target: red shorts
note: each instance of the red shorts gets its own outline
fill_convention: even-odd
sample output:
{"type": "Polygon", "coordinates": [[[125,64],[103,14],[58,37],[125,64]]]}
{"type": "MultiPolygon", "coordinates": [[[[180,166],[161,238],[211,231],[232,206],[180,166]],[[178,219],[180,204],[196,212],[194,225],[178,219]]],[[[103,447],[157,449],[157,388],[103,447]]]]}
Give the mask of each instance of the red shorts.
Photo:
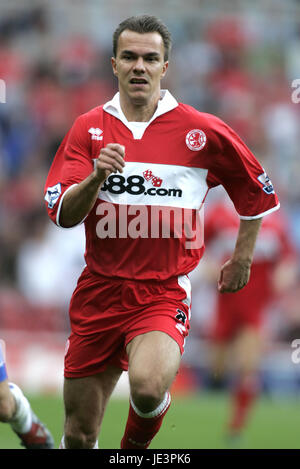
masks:
{"type": "Polygon", "coordinates": [[[128,361],[126,351],[127,344],[136,336],[152,331],[160,331],[170,335],[178,344],[182,354],[184,350],[184,343],[189,330],[190,308],[190,283],[187,276],[174,277],[163,282],[151,281],[138,281],[111,279],[93,275],[86,268],[81,275],[71,300],[70,307],[70,318],[72,332],[67,343],[65,358],[65,377],[71,378],[89,376],[105,370],[108,365],[113,365],[124,370],[128,370],[128,361]]]}
{"type": "Polygon", "coordinates": [[[270,273],[270,266],[265,263],[253,263],[251,270],[251,275],[249,283],[242,289],[235,293],[230,293],[218,294],[217,301],[217,309],[213,333],[213,339],[217,341],[229,341],[243,328],[248,327],[260,329],[264,321],[264,314],[273,297],[273,292],[271,288],[271,282],[269,277],[270,273]]]}
{"type": "Polygon", "coordinates": [[[213,340],[221,342],[229,341],[234,338],[238,331],[246,327],[251,327],[256,329],[260,328],[263,322],[263,310],[262,305],[243,301],[238,297],[241,292],[224,294],[222,295],[217,304],[217,310],[215,320],[213,327],[212,336],[213,340]]]}

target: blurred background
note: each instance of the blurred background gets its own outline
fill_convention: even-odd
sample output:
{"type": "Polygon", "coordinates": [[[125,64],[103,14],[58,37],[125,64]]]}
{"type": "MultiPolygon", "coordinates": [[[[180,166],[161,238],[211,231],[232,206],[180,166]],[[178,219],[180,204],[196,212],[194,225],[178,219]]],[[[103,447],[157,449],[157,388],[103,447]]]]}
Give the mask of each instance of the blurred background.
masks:
{"type": "MultiPolygon", "coordinates": [[[[267,307],[264,330],[264,351],[260,369],[265,393],[270,397],[300,398],[300,363],[292,359],[292,342],[300,337],[300,297],[299,266],[300,244],[300,164],[299,153],[300,105],[292,99],[292,82],[300,77],[300,0],[221,0],[152,0],[151,4],[145,0],[50,0],[0,0],[0,78],[6,85],[5,103],[0,102],[0,338],[5,340],[9,377],[30,393],[61,393],[64,346],[69,333],[68,302],[84,263],[84,236],[82,227],[70,230],[59,229],[48,221],[43,201],[43,189],[48,171],[59,144],[77,116],[110,99],[117,90],[117,83],[111,72],[112,35],[118,23],[128,16],[145,13],[157,15],[168,25],[173,37],[173,47],[168,74],[163,83],[179,101],[192,105],[201,111],[215,114],[228,123],[244,140],[270,175],[278,193],[285,219],[285,231],[293,247],[294,273],[290,282],[285,282],[287,273],[282,268],[278,280],[287,284],[267,307]]],[[[206,260],[191,277],[193,285],[192,325],[181,370],[173,392],[184,393],[206,391],[210,365],[210,330],[216,302],[216,278],[207,274],[206,260]]],[[[217,191],[208,196],[206,211],[217,197],[226,197],[217,191]]],[[[115,392],[127,393],[126,376],[115,392]]]]}

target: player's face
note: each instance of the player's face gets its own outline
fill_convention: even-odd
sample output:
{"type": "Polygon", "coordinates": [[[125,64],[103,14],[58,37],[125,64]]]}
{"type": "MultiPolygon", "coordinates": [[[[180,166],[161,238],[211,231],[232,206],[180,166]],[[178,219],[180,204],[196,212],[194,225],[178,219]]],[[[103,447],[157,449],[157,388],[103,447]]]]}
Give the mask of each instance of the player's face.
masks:
{"type": "Polygon", "coordinates": [[[157,102],[160,95],[160,83],[166,72],[169,63],[164,60],[164,47],[163,40],[160,34],[156,32],[141,34],[128,30],[124,30],[119,37],[116,58],[112,58],[113,73],[118,77],[119,85],[120,95],[129,99],[134,104],[141,105],[150,103],[152,100],[157,102]]]}

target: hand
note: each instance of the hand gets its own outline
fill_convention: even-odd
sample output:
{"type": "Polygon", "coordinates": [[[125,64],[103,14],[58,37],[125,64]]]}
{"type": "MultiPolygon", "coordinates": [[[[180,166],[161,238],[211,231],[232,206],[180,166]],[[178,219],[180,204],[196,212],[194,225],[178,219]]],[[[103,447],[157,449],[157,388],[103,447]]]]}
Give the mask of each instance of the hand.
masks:
{"type": "Polygon", "coordinates": [[[221,293],[233,293],[238,291],[242,289],[249,281],[250,275],[251,262],[247,260],[246,261],[236,260],[231,259],[222,266],[218,283],[218,291],[221,293]]]}
{"type": "Polygon", "coordinates": [[[125,146],[115,143],[109,143],[105,147],[101,149],[99,156],[97,160],[95,170],[97,179],[102,182],[112,173],[122,172],[125,165],[124,159],[125,153],[125,146]]]}

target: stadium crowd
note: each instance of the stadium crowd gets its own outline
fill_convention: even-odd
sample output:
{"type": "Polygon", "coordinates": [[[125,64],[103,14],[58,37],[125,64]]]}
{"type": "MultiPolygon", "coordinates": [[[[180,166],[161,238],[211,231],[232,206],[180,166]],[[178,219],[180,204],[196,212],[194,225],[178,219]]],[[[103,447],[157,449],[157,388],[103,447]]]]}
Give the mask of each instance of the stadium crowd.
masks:
{"type": "MultiPolygon", "coordinates": [[[[56,26],[50,6],[16,10],[13,14],[0,15],[0,77],[6,83],[6,103],[0,104],[0,326],[4,329],[68,331],[66,308],[77,277],[84,264],[83,253],[84,248],[83,229],[77,228],[67,233],[49,224],[43,202],[43,189],[47,173],[59,143],[78,115],[110,99],[116,90],[116,82],[111,73],[110,58],[112,54],[111,45],[100,41],[86,23],[86,33],[67,32],[56,26]]],[[[244,140],[271,176],[289,221],[291,234],[300,255],[300,164],[298,154],[298,141],[300,121],[300,105],[292,101],[292,81],[300,76],[299,58],[300,38],[300,26],[297,17],[280,8],[280,2],[272,2],[257,15],[245,9],[234,15],[225,14],[212,7],[207,14],[193,8],[175,23],[174,17],[170,23],[175,45],[169,72],[163,84],[181,101],[194,106],[202,111],[215,114],[228,123],[244,140]]],[[[289,341],[300,336],[300,283],[298,278],[297,287],[276,306],[280,311],[275,320],[275,339],[289,341]]],[[[119,12],[120,20],[128,14],[125,10],[119,12]]],[[[198,311],[196,294],[193,306],[194,312],[198,311]]],[[[201,335],[201,328],[195,327],[195,334],[201,335]]]]}

